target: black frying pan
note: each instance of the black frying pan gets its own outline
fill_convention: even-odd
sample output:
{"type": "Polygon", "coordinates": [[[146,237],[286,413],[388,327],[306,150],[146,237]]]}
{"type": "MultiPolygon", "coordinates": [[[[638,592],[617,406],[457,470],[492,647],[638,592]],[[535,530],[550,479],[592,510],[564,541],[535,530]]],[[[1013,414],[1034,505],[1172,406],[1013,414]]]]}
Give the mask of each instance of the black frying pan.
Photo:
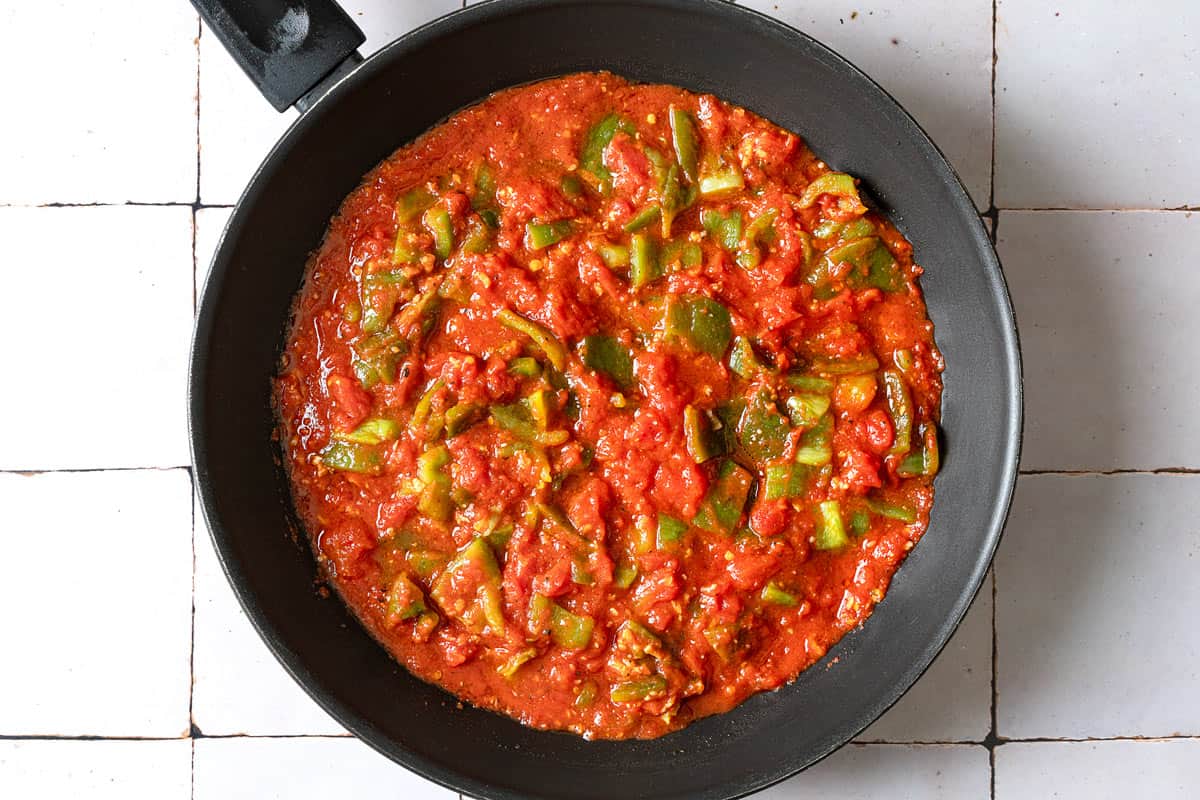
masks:
{"type": "Polygon", "coordinates": [[[708,799],[740,797],[801,770],[845,743],[888,708],[923,672],[954,631],[981,583],[1001,533],[1016,475],[1021,421],[1020,367],[1013,315],[997,259],[974,207],[944,157],[896,102],[848,62],[808,37],[766,17],[719,0],[499,0],[459,11],[406,35],[360,65],[354,53],[363,36],[328,0],[193,0],[274,105],[307,109],[268,156],[242,197],[220,242],[202,298],[193,346],[190,379],[191,440],[197,485],[221,561],[248,617],[288,671],[335,718],[379,751],[425,777],[478,798],[708,799]],[[504,87],[580,70],[600,70],[715,94],[797,132],[827,163],[861,177],[877,204],[915,245],[929,310],[946,363],[943,417],[946,453],[929,530],[898,573],[885,599],[862,628],[850,634],[794,683],[655,741],[599,742],[528,729],[505,717],[458,705],[453,697],[412,677],[370,638],[340,602],[314,593],[315,563],[298,527],[278,460],[268,393],[290,307],[306,262],[344,196],[385,156],[456,110],[504,87]]]}

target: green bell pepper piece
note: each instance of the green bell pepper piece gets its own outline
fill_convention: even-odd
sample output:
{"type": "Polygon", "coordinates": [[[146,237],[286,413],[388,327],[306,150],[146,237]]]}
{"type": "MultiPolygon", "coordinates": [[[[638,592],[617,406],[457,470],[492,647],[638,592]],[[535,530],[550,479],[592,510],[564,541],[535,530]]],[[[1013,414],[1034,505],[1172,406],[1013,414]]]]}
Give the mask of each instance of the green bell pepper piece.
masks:
{"type": "Polygon", "coordinates": [[[454,246],[454,234],[453,225],[448,210],[442,206],[435,205],[426,210],[422,217],[422,224],[434,239],[434,249],[437,256],[442,259],[449,258],[454,246]]]}
{"type": "Polygon", "coordinates": [[[629,248],[623,245],[619,245],[607,243],[604,243],[597,246],[597,251],[607,267],[611,269],[626,267],[630,264],[630,253],[629,248]]]}
{"type": "Polygon", "coordinates": [[[693,183],[698,180],[699,142],[691,115],[686,111],[673,105],[669,109],[668,114],[676,160],[687,179],[693,183]]]}
{"type": "Polygon", "coordinates": [[[773,581],[766,583],[761,593],[761,598],[764,602],[789,607],[794,607],[799,604],[799,600],[797,596],[785,590],[773,581]]]}
{"type": "Polygon", "coordinates": [[[684,410],[684,429],[686,449],[697,465],[724,453],[724,438],[713,430],[704,412],[689,404],[684,410]]]}
{"type": "Polygon", "coordinates": [[[676,336],[685,340],[697,349],[721,360],[732,339],[732,329],[729,311],[721,303],[701,295],[675,296],[670,300],[667,311],[666,332],[668,336],[676,336]]]}
{"type": "Polygon", "coordinates": [[[910,452],[911,446],[914,411],[910,394],[902,376],[897,369],[884,369],[882,374],[887,406],[893,424],[894,442],[887,454],[902,456],[910,452]]]}
{"type": "Polygon", "coordinates": [[[617,132],[620,131],[632,136],[637,132],[632,124],[616,114],[612,113],[604,117],[589,130],[584,139],[580,157],[580,166],[601,181],[611,180],[611,174],[603,164],[603,154],[617,132]]]}
{"type": "Polygon", "coordinates": [[[661,277],[663,273],[659,258],[657,243],[644,233],[635,233],[631,239],[630,256],[630,281],[635,288],[643,286],[661,277]]]}
{"type": "Polygon", "coordinates": [[[817,530],[814,539],[814,547],[819,550],[825,550],[838,549],[850,543],[845,530],[841,513],[840,503],[836,500],[826,500],[818,504],[819,519],[817,530]]]}
{"type": "Polygon", "coordinates": [[[392,584],[387,594],[386,613],[388,619],[403,621],[416,617],[428,610],[421,590],[407,575],[400,575],[392,584]]]}
{"type": "Polygon", "coordinates": [[[620,703],[638,702],[653,699],[665,694],[668,686],[666,678],[660,675],[656,674],[647,677],[621,682],[613,685],[610,690],[610,698],[613,703],[620,703]]]}
{"type": "Polygon", "coordinates": [[[588,367],[609,376],[620,388],[626,389],[634,384],[633,360],[629,350],[613,337],[598,334],[584,337],[580,346],[583,363],[588,367]]]}
{"type": "Polygon", "coordinates": [[[716,479],[710,486],[693,521],[696,526],[713,533],[730,534],[739,523],[752,485],[753,479],[750,473],[731,459],[722,462],[718,470],[716,479]]]}
{"type": "Polygon", "coordinates": [[[553,222],[543,223],[530,221],[526,226],[525,245],[529,250],[540,250],[550,246],[570,236],[574,231],[574,224],[569,220],[558,220],[553,222]]]}
{"type": "Polygon", "coordinates": [[[376,446],[347,441],[333,440],[319,454],[322,466],[335,470],[363,474],[377,474],[382,468],[382,454],[376,446]]]}
{"type": "Polygon", "coordinates": [[[398,198],[395,208],[395,215],[398,222],[405,223],[414,221],[427,209],[436,203],[437,196],[422,186],[413,189],[398,198]]]}
{"type": "Polygon", "coordinates": [[[546,328],[540,324],[508,309],[501,309],[497,314],[497,318],[503,325],[526,335],[541,349],[555,369],[560,371],[564,370],[566,365],[567,351],[554,335],[546,328]]]}
{"type": "Polygon", "coordinates": [[[384,418],[374,418],[363,422],[355,430],[348,433],[333,433],[334,437],[343,441],[369,445],[375,445],[398,438],[401,432],[401,426],[395,421],[384,418]]]}
{"type": "Polygon", "coordinates": [[[911,524],[917,521],[918,517],[916,510],[908,507],[868,497],[865,502],[870,510],[875,514],[911,524]]]}
{"type": "Polygon", "coordinates": [[[789,419],[794,426],[802,428],[810,428],[817,424],[830,408],[831,402],[830,396],[826,394],[808,393],[801,393],[789,397],[785,403],[789,419]]]}
{"type": "Polygon", "coordinates": [[[483,537],[476,537],[455,556],[435,581],[431,589],[431,596],[447,615],[458,620],[468,630],[478,635],[489,631],[492,635],[502,636],[506,630],[501,589],[501,574],[492,550],[483,537]],[[473,586],[473,591],[464,598],[462,590],[473,586]]]}
{"type": "Polygon", "coordinates": [[[685,522],[665,513],[659,512],[657,518],[658,522],[656,538],[656,547],[661,550],[669,548],[683,538],[689,528],[685,522]]]}
{"type": "Polygon", "coordinates": [[[737,434],[739,447],[747,457],[759,464],[764,464],[780,457],[786,448],[790,427],[788,420],[780,414],[775,401],[766,389],[758,390],[747,404],[737,424],[737,434]]]}
{"type": "Polygon", "coordinates": [[[832,416],[827,413],[810,429],[801,436],[794,458],[795,463],[810,466],[822,466],[830,463],[832,459],[832,443],[833,421],[832,416]]]}
{"type": "Polygon", "coordinates": [[[701,224],[710,235],[719,243],[722,248],[731,253],[735,252],[738,248],[742,239],[742,217],[741,212],[735,209],[725,214],[715,209],[705,209],[701,214],[701,224]]]}
{"type": "Polygon", "coordinates": [[[641,230],[659,219],[662,212],[661,207],[657,204],[653,204],[643,209],[632,217],[623,227],[623,230],[628,233],[633,233],[641,230]]]}
{"type": "Polygon", "coordinates": [[[806,187],[799,200],[798,204],[799,208],[808,208],[815,204],[821,195],[827,194],[839,197],[839,209],[845,213],[865,213],[866,210],[862,203],[853,177],[843,173],[830,172],[819,176],[806,187]]]}
{"type": "Polygon", "coordinates": [[[508,368],[508,372],[513,375],[526,378],[536,378],[541,376],[542,372],[542,368],[538,361],[534,358],[526,356],[513,358],[509,363],[508,368]]]}

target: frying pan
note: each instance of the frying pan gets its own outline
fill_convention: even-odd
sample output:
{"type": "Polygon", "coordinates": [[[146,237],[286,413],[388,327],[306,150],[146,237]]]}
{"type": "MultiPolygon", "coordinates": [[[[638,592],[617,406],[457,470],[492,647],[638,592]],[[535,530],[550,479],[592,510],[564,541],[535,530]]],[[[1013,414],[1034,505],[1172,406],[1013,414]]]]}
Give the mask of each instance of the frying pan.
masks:
{"type": "Polygon", "coordinates": [[[194,0],[202,15],[277,109],[295,104],[304,111],[263,162],[238,203],[220,242],[201,301],[192,350],[189,404],[194,475],[220,560],[247,615],[281,663],[321,706],[362,740],[420,775],[471,796],[491,800],[524,798],[725,800],[759,790],[814,763],[848,741],[897,700],[931,662],[955,629],[980,585],[1000,536],[1016,476],[1022,411],[1019,354],[1014,320],[998,261],[974,207],[952,169],[923,131],[882,89],[841,57],[793,28],[719,0],[498,0],[458,11],[402,37],[364,62],[354,54],[363,34],[328,0],[194,0]],[[669,83],[720,96],[800,134],[832,167],[860,176],[874,203],[914,244],[930,315],[947,364],[943,405],[945,455],[928,532],[903,565],[873,616],[789,686],[753,697],[735,709],[653,741],[589,742],[572,735],[531,730],[503,716],[466,706],[400,668],[338,601],[314,592],[317,569],[293,511],[278,454],[269,392],[291,306],[307,260],[341,201],[377,162],[450,114],[502,88],[576,71],[605,69],[638,81],[669,83]]]}

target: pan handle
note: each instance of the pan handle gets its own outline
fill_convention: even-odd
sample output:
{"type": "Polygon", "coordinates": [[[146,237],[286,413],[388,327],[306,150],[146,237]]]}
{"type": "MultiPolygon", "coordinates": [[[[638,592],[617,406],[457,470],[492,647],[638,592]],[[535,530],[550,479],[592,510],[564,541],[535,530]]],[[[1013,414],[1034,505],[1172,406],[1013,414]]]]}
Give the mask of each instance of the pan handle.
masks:
{"type": "Polygon", "coordinates": [[[191,0],[200,15],[268,101],[280,112],[295,104],[303,111],[329,87],[362,60],[356,51],[366,38],[348,14],[333,0],[191,0]]]}

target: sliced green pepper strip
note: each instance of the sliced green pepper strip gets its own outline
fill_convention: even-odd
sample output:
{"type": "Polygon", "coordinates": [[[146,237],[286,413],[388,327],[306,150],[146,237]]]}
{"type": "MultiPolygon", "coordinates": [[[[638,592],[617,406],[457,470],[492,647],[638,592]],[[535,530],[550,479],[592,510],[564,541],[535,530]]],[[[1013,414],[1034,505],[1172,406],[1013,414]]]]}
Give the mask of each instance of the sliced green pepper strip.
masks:
{"type": "Polygon", "coordinates": [[[736,209],[724,214],[715,209],[705,209],[701,214],[701,223],[708,233],[719,243],[722,248],[731,253],[737,250],[742,239],[742,213],[736,209]]]}
{"type": "Polygon", "coordinates": [[[660,675],[651,675],[647,677],[615,684],[609,691],[608,696],[614,703],[637,703],[646,700],[651,700],[667,693],[667,679],[660,675]]]}
{"type": "Polygon", "coordinates": [[[933,476],[937,474],[940,464],[940,458],[936,426],[932,423],[926,423],[922,427],[918,442],[920,447],[911,451],[903,460],[897,469],[897,474],[902,477],[933,476]]]}
{"type": "Polygon", "coordinates": [[[801,393],[788,398],[785,405],[789,419],[794,426],[804,428],[810,428],[817,424],[830,408],[831,402],[830,396],[826,394],[808,393],[801,393]]]}
{"type": "Polygon", "coordinates": [[[834,381],[830,379],[821,377],[794,373],[786,375],[784,379],[787,384],[795,388],[805,392],[828,394],[832,393],[835,387],[834,381]]]}
{"type": "Polygon", "coordinates": [[[766,389],[761,389],[753,395],[742,413],[737,425],[738,444],[747,457],[759,464],[773,461],[782,455],[786,447],[790,429],[789,421],[781,415],[774,400],[766,389]]]}
{"type": "Polygon", "coordinates": [[[401,426],[393,420],[382,418],[375,418],[363,422],[353,431],[346,433],[333,433],[334,437],[341,440],[360,444],[373,445],[398,438],[401,432],[401,426]]]}
{"type": "Polygon", "coordinates": [[[561,647],[569,649],[585,649],[590,643],[595,623],[591,617],[578,615],[568,611],[556,603],[552,602],[550,621],[552,640],[561,647]]]}
{"type": "Polygon", "coordinates": [[[853,177],[843,173],[830,172],[820,176],[810,183],[800,197],[798,204],[799,208],[808,208],[815,205],[821,195],[828,194],[839,198],[839,210],[847,214],[852,213],[860,215],[866,212],[866,208],[862,203],[853,177]]]}
{"type": "Polygon", "coordinates": [[[436,395],[444,388],[445,384],[443,380],[439,378],[432,382],[416,403],[409,425],[413,429],[424,429],[424,440],[429,441],[434,440],[440,431],[443,420],[433,413],[432,406],[436,395]]]}
{"type": "Polygon", "coordinates": [[[887,407],[893,424],[894,442],[888,451],[889,455],[903,456],[909,452],[911,448],[913,421],[913,408],[910,394],[902,376],[898,370],[885,368],[882,372],[882,378],[885,389],[887,407]]]}
{"type": "Polygon", "coordinates": [[[584,338],[580,346],[583,363],[588,367],[609,376],[621,389],[626,389],[634,384],[633,360],[630,351],[613,337],[602,335],[592,335],[584,338]]]}
{"type": "Polygon", "coordinates": [[[630,281],[635,288],[643,286],[661,277],[663,273],[659,259],[658,248],[653,239],[643,233],[635,233],[631,239],[630,256],[630,281]]]}
{"type": "Polygon", "coordinates": [[[833,421],[832,416],[826,413],[811,430],[805,432],[801,437],[794,458],[795,463],[810,466],[822,466],[830,463],[832,459],[832,443],[833,421]]]}
{"type": "Polygon", "coordinates": [[[876,371],[879,367],[878,359],[872,353],[865,353],[846,358],[838,358],[814,357],[811,362],[811,369],[824,375],[843,375],[868,373],[876,371]]]}
{"type": "Polygon", "coordinates": [[[602,181],[611,180],[611,174],[603,164],[603,154],[617,132],[622,131],[631,136],[637,132],[632,124],[613,113],[604,117],[589,130],[584,139],[580,157],[580,166],[602,181]]]}
{"type": "Polygon", "coordinates": [[[454,246],[454,234],[453,225],[448,211],[444,206],[436,205],[423,212],[422,223],[434,240],[434,249],[437,256],[442,259],[448,258],[453,250],[454,246]]]}
{"type": "Polygon", "coordinates": [[[474,182],[475,193],[472,199],[472,208],[477,211],[491,208],[495,205],[496,193],[497,189],[494,172],[488,162],[481,162],[477,169],[474,182]]]}
{"type": "Polygon", "coordinates": [[[865,502],[870,510],[875,514],[911,524],[917,521],[918,517],[916,510],[908,507],[868,497],[865,502]]]}
{"type": "Polygon", "coordinates": [[[702,463],[724,453],[724,439],[713,430],[705,414],[693,405],[687,405],[684,410],[684,424],[685,442],[688,453],[697,464],[702,463]]]}
{"type": "Polygon", "coordinates": [[[504,635],[505,627],[501,589],[501,574],[492,550],[483,537],[477,537],[455,556],[431,587],[431,596],[446,614],[456,619],[473,633],[482,634],[489,631],[493,635],[504,635]],[[474,584],[473,595],[463,598],[462,588],[474,584]]]}
{"type": "Polygon", "coordinates": [[[699,266],[703,263],[703,252],[701,247],[698,243],[689,241],[673,241],[668,243],[661,249],[660,262],[665,270],[669,266],[673,268],[691,268],[699,266]]]}
{"type": "Polygon", "coordinates": [[[451,461],[450,455],[445,445],[437,445],[428,449],[418,457],[418,475],[423,485],[417,503],[418,510],[430,518],[440,522],[448,522],[453,516],[452,484],[450,477],[444,469],[451,461]]]}
{"type": "Polygon", "coordinates": [[[739,191],[745,187],[744,178],[740,170],[734,165],[718,172],[701,175],[698,186],[700,197],[706,199],[716,198],[732,192],[739,191]]]}
{"type": "Polygon", "coordinates": [[[563,175],[560,181],[560,189],[566,197],[573,199],[583,196],[583,185],[577,175],[568,173],[563,175]]]}
{"type": "Polygon", "coordinates": [[[515,676],[517,672],[523,665],[537,656],[539,652],[534,648],[526,648],[516,652],[497,667],[497,672],[503,677],[510,680],[515,676]]]}
{"type": "Polygon", "coordinates": [[[614,587],[620,589],[628,589],[636,579],[638,575],[638,569],[636,565],[631,563],[623,562],[617,566],[614,573],[613,582],[614,587]]]}
{"type": "Polygon", "coordinates": [[[767,500],[788,499],[803,496],[808,490],[813,473],[813,466],[798,464],[777,464],[768,466],[764,471],[765,475],[763,486],[763,492],[767,500]]]}
{"type": "Polygon", "coordinates": [[[565,369],[567,354],[566,350],[554,335],[546,328],[540,324],[508,309],[501,309],[497,314],[497,318],[501,323],[510,328],[526,335],[541,349],[555,369],[561,371],[565,369]]]}
{"type": "Polygon", "coordinates": [[[659,205],[655,204],[646,207],[635,215],[623,226],[623,230],[628,233],[633,233],[641,230],[659,219],[662,212],[659,205]]]}
{"type": "Polygon", "coordinates": [[[363,474],[376,474],[382,467],[382,454],[376,446],[352,442],[335,440],[330,442],[319,454],[322,466],[335,470],[363,474]]]}
{"type": "Polygon", "coordinates": [[[477,220],[473,219],[469,224],[466,235],[461,245],[461,249],[466,253],[479,254],[487,252],[491,244],[491,236],[488,226],[481,218],[477,220]]]}
{"type": "Polygon", "coordinates": [[[799,604],[799,600],[797,596],[785,590],[773,581],[766,583],[761,593],[761,598],[764,602],[789,607],[794,607],[799,604]]]}
{"type": "Polygon", "coordinates": [[[574,231],[574,224],[569,220],[558,220],[549,223],[529,222],[526,227],[525,246],[531,250],[540,250],[550,246],[570,236],[574,231]]]}
{"type": "Polygon", "coordinates": [[[750,339],[742,336],[734,337],[728,360],[730,370],[744,379],[750,380],[763,373],[771,370],[757,354],[750,339]]]}
{"type": "Polygon", "coordinates": [[[720,303],[702,295],[672,297],[667,309],[666,332],[668,336],[676,336],[684,339],[697,349],[721,360],[732,339],[732,329],[729,311],[720,303]]]}
{"type": "Polygon", "coordinates": [[[694,183],[698,180],[699,146],[697,134],[691,116],[687,111],[672,105],[669,109],[669,121],[672,134],[672,140],[677,162],[688,180],[694,183]]]}
{"type": "Polygon", "coordinates": [[[670,515],[660,512],[657,517],[656,547],[661,550],[668,549],[684,537],[688,529],[687,523],[670,515]]]}
{"type": "Polygon", "coordinates": [[[723,462],[718,470],[716,479],[710,487],[693,522],[698,527],[710,532],[730,534],[740,521],[753,481],[751,474],[745,469],[729,458],[723,462]]]}
{"type": "Polygon", "coordinates": [[[459,403],[446,410],[444,417],[444,424],[446,436],[452,438],[458,435],[480,420],[483,416],[485,408],[481,405],[474,403],[459,403]]]}
{"type": "Polygon", "coordinates": [[[541,376],[542,370],[541,366],[535,358],[525,356],[514,358],[509,362],[508,368],[508,372],[513,375],[520,377],[531,378],[536,378],[541,376]]]}
{"type": "Polygon", "coordinates": [[[387,595],[386,614],[387,620],[404,621],[416,617],[428,610],[421,590],[407,575],[401,575],[392,583],[387,595]]]}
{"type": "Polygon", "coordinates": [[[845,530],[841,513],[840,503],[836,500],[826,500],[818,504],[819,518],[817,530],[814,536],[814,547],[819,550],[827,550],[838,549],[849,544],[849,538],[845,530]]]}
{"type": "Polygon", "coordinates": [[[866,533],[870,526],[870,517],[869,512],[859,509],[853,512],[850,522],[850,528],[853,533],[860,536],[866,533]]]}
{"type": "Polygon", "coordinates": [[[407,223],[415,220],[427,209],[437,201],[437,196],[424,187],[416,187],[398,198],[395,208],[396,220],[401,223],[407,223]]]}
{"type": "Polygon", "coordinates": [[[841,240],[846,241],[873,236],[876,232],[876,228],[870,220],[860,217],[842,225],[837,233],[841,240]]]}
{"type": "Polygon", "coordinates": [[[597,251],[607,267],[611,269],[616,268],[627,267],[630,262],[630,253],[629,248],[623,245],[619,245],[607,243],[604,243],[597,246],[597,251]]]}
{"type": "Polygon", "coordinates": [[[670,238],[673,221],[677,214],[686,207],[687,201],[684,195],[680,181],[680,171],[678,165],[673,164],[666,170],[660,190],[661,205],[662,209],[660,217],[661,225],[660,231],[664,239],[670,238]]]}

